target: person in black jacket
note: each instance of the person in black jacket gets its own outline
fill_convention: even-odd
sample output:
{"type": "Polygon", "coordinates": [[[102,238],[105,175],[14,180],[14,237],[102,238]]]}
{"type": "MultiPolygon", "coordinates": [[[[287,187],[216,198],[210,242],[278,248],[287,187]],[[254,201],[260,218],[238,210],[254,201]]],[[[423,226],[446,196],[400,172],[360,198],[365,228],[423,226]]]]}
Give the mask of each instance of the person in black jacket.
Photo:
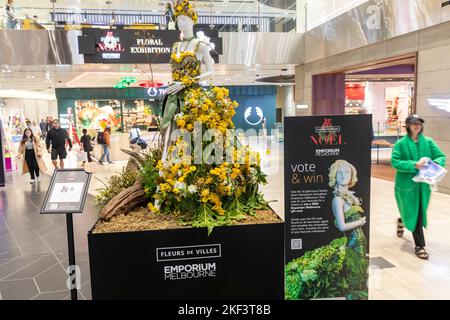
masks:
{"type": "MultiPolygon", "coordinates": [[[[86,151],[88,163],[93,161],[90,153],[93,151],[93,148],[91,144],[92,139],[90,135],[87,134],[87,129],[83,129],[82,131],[83,135],[80,140],[82,148],[82,149],[85,153],[86,151]]],[[[83,161],[83,166],[85,163],[85,161],[83,161]]]]}
{"type": "Polygon", "coordinates": [[[71,141],[68,133],[65,129],[61,128],[59,120],[56,119],[52,121],[52,129],[47,133],[46,142],[46,146],[48,151],[51,155],[51,159],[55,169],[58,169],[58,165],[57,160],[59,156],[60,164],[59,168],[64,169],[64,160],[67,156],[66,145],[66,141],[69,145],[69,151],[73,150],[72,149],[72,141],[71,141]]]}

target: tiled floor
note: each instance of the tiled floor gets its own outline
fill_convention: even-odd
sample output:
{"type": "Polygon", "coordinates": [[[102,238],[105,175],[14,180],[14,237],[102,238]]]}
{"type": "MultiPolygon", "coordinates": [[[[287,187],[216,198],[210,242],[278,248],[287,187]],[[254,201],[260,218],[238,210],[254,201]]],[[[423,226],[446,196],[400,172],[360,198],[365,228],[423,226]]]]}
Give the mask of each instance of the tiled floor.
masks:
{"type": "MultiPolygon", "coordinates": [[[[40,185],[30,185],[27,178],[16,173],[8,173],[7,191],[0,191],[0,299],[69,299],[69,293],[66,288],[67,247],[65,217],[58,215],[40,215],[39,210],[49,183],[50,176],[43,177],[40,185]]],[[[371,238],[370,299],[450,299],[450,196],[438,193],[434,193],[429,211],[430,226],[426,233],[428,247],[431,257],[429,261],[420,261],[413,253],[413,244],[411,235],[407,232],[402,240],[395,236],[395,222],[397,211],[393,194],[393,183],[375,178],[372,181],[371,238]]],[[[80,267],[82,288],[79,294],[79,299],[91,299],[86,234],[97,218],[92,195],[88,199],[87,206],[84,214],[74,216],[77,263],[80,267]]],[[[282,145],[274,143],[268,156],[264,148],[258,149],[266,158],[265,172],[269,173],[269,185],[262,187],[267,199],[276,201],[271,206],[283,217],[283,155],[282,145]]],[[[94,177],[104,179],[121,169],[124,163],[120,161],[114,165],[101,167],[94,177]]],[[[92,179],[90,193],[93,194],[101,184],[97,179],[92,179]]],[[[73,156],[68,162],[68,166],[77,166],[73,156]]]]}

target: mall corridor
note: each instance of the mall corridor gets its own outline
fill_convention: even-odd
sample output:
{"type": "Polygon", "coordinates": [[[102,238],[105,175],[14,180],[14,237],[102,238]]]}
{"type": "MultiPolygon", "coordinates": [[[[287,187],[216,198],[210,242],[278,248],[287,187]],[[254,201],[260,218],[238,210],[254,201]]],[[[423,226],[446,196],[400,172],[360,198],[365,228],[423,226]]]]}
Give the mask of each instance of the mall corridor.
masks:
{"type": "MultiPolygon", "coordinates": [[[[59,215],[40,215],[39,211],[49,184],[50,176],[44,176],[40,184],[30,185],[26,176],[21,176],[16,172],[8,174],[6,192],[0,192],[1,213],[0,218],[0,298],[5,299],[69,299],[70,295],[66,288],[67,249],[66,226],[65,216],[59,215]]],[[[395,222],[398,215],[393,192],[393,182],[372,178],[371,197],[370,261],[369,276],[369,299],[377,300],[394,299],[450,299],[450,217],[448,210],[450,203],[450,196],[434,192],[429,213],[429,228],[426,232],[427,245],[430,255],[430,261],[419,260],[414,254],[412,236],[408,231],[403,238],[396,238],[395,222]]],[[[103,166],[94,174],[84,214],[74,215],[74,219],[77,263],[81,269],[81,284],[80,299],[90,299],[89,266],[87,247],[87,232],[91,229],[97,218],[97,210],[94,204],[95,189],[101,187],[101,181],[115,173],[120,172],[124,162],[109,166],[103,166]]],[[[283,194],[278,186],[283,185],[283,175],[269,175],[269,183],[262,189],[268,200],[277,200],[271,205],[280,216],[284,215],[283,194]]],[[[266,163],[277,163],[282,173],[282,150],[274,148],[266,163]]],[[[75,155],[71,155],[72,163],[76,163],[75,155]]]]}
{"type": "MultiPolygon", "coordinates": [[[[249,314],[276,318],[277,312],[298,308],[294,300],[450,300],[450,0],[46,0],[0,0],[0,302],[0,311],[7,300],[75,300],[76,292],[80,300],[169,300],[169,308],[157,301],[151,309],[156,315],[159,307],[169,320],[173,314],[199,316],[188,300],[238,300],[236,319],[248,301],[273,300],[253,308],[249,314]],[[186,308],[176,309],[180,299],[186,308]]],[[[361,314],[343,304],[345,314],[361,314]]],[[[335,307],[319,309],[338,314],[335,307]]],[[[370,304],[362,304],[362,317],[370,304]]]]}

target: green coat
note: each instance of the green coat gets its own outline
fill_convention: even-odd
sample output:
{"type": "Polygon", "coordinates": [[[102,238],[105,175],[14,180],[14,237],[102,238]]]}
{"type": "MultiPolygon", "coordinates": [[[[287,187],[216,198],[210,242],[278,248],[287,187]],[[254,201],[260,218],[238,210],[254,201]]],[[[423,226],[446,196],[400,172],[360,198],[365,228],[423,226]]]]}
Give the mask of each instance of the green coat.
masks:
{"type": "Polygon", "coordinates": [[[430,185],[423,183],[417,183],[412,180],[414,176],[419,172],[415,167],[416,163],[423,157],[430,158],[440,165],[445,167],[446,156],[432,139],[421,134],[420,133],[417,145],[412,138],[408,135],[399,140],[395,145],[392,156],[392,165],[397,171],[395,182],[395,196],[400,214],[403,220],[404,225],[408,230],[413,231],[416,229],[419,212],[419,205],[421,199],[423,218],[423,225],[427,228],[427,210],[431,193],[430,185]]]}

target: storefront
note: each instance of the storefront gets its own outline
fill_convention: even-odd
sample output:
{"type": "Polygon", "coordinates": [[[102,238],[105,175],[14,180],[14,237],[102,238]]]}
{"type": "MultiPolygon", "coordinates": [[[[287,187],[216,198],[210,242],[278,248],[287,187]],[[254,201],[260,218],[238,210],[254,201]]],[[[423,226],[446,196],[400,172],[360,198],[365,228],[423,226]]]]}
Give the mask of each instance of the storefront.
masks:
{"type": "Polygon", "coordinates": [[[405,120],[408,115],[416,111],[416,57],[412,56],[386,61],[374,62],[366,65],[356,66],[330,73],[313,75],[313,115],[340,114],[356,115],[361,114],[372,114],[374,137],[378,139],[383,139],[392,143],[405,134],[405,120]]]}
{"type": "MultiPolygon", "coordinates": [[[[152,131],[157,129],[157,117],[162,114],[162,101],[166,92],[166,88],[143,88],[132,87],[123,89],[107,88],[73,88],[55,89],[58,102],[58,113],[63,127],[68,129],[71,123],[78,133],[83,129],[94,132],[110,126],[113,132],[124,133],[129,131],[133,124],[137,123],[142,130],[152,131]]],[[[237,128],[245,130],[252,129],[258,130],[263,128],[264,123],[266,128],[270,129],[274,126],[276,114],[276,98],[277,86],[262,85],[264,86],[239,86],[229,87],[230,98],[237,101],[240,105],[236,110],[236,114],[233,120],[237,128]]]]}
{"type": "Polygon", "coordinates": [[[56,94],[58,101],[58,113],[63,127],[68,128],[71,121],[78,133],[83,129],[90,131],[96,131],[104,129],[106,126],[110,126],[113,132],[128,132],[134,124],[138,124],[141,129],[151,131],[157,129],[157,116],[161,114],[161,109],[162,99],[165,93],[165,88],[133,88],[119,89],[105,88],[56,89],[56,94]]]}
{"type": "Polygon", "coordinates": [[[410,114],[412,109],[412,102],[414,98],[414,82],[410,81],[399,82],[393,81],[372,81],[358,82],[348,81],[346,84],[346,95],[345,114],[373,114],[373,126],[375,135],[380,136],[401,136],[405,134],[405,120],[408,114],[410,114]]]}

